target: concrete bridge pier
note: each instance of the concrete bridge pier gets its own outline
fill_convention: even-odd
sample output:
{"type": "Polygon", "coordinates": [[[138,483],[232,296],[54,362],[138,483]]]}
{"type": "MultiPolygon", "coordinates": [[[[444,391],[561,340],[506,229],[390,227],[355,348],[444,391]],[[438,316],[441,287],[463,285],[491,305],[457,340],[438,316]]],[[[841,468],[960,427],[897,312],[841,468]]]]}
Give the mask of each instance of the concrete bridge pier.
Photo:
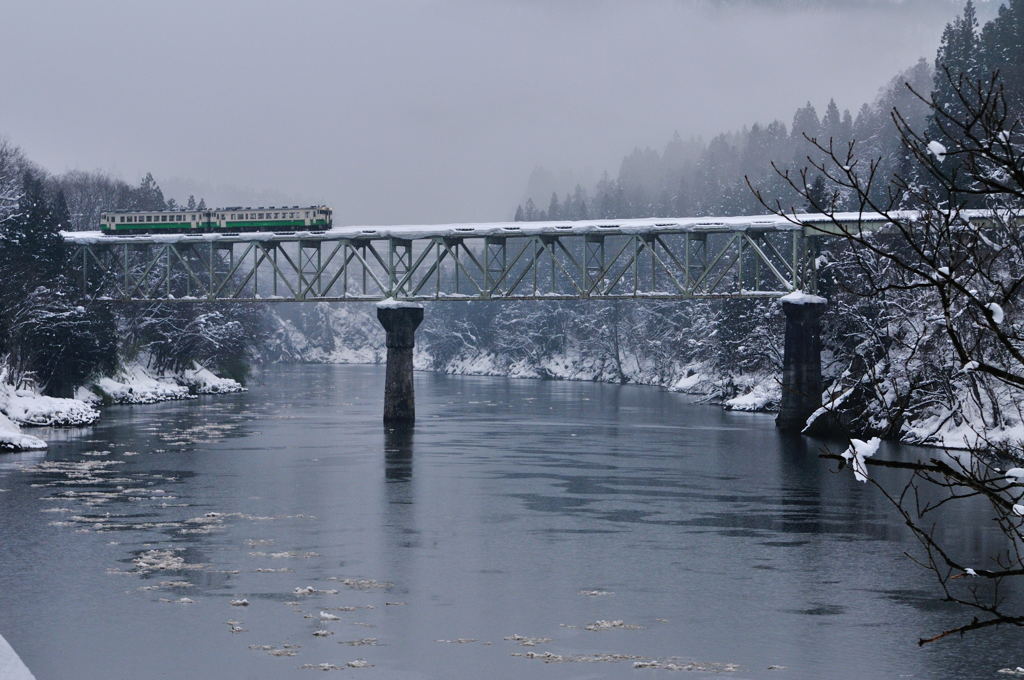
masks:
{"type": "Polygon", "coordinates": [[[386,341],[387,353],[385,395],[383,419],[387,425],[411,425],[415,420],[415,406],[413,376],[413,351],[415,344],[415,331],[424,318],[423,306],[413,303],[386,301],[377,304],[377,318],[386,331],[386,341]]]}
{"type": "Polygon", "coordinates": [[[776,421],[777,427],[786,432],[801,432],[809,416],[820,407],[822,390],[821,361],[820,319],[826,307],[826,299],[799,292],[795,292],[781,298],[785,319],[785,336],[781,406],[776,421]]]}

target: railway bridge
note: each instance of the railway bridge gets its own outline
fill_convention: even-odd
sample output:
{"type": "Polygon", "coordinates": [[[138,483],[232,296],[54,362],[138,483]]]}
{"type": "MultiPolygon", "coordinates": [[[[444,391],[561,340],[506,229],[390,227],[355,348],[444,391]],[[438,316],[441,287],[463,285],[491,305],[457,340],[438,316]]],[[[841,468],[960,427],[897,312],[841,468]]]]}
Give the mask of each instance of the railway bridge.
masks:
{"type": "MultiPolygon", "coordinates": [[[[384,419],[392,424],[414,420],[412,357],[416,329],[423,319],[423,302],[486,300],[586,300],[736,298],[781,298],[786,320],[781,410],[776,423],[785,430],[798,431],[821,402],[820,317],[826,302],[817,296],[816,260],[820,239],[839,233],[835,216],[801,215],[791,218],[769,215],[747,217],[448,224],[444,225],[349,226],[320,231],[107,235],[100,232],[66,232],[62,235],[72,250],[73,274],[89,299],[129,302],[378,302],[377,315],[387,334],[387,372],[384,419]]],[[[838,217],[843,228],[879,227],[886,222],[881,216],[852,213],[838,217]]]]}

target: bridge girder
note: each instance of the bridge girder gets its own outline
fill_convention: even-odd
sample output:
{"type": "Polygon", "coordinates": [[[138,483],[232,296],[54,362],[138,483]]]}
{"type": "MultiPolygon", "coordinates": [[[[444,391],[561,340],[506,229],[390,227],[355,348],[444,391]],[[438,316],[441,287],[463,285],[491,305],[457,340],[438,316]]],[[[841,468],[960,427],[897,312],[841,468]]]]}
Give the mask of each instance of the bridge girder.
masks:
{"type": "Polygon", "coordinates": [[[480,300],[774,298],[795,290],[816,291],[816,241],[800,229],[723,228],[698,230],[657,229],[616,232],[501,234],[443,234],[405,238],[393,235],[339,237],[330,233],[254,235],[182,235],[177,238],[116,238],[70,239],[76,278],[89,298],[117,301],[172,302],[378,301],[389,298],[414,301],[480,300]]]}

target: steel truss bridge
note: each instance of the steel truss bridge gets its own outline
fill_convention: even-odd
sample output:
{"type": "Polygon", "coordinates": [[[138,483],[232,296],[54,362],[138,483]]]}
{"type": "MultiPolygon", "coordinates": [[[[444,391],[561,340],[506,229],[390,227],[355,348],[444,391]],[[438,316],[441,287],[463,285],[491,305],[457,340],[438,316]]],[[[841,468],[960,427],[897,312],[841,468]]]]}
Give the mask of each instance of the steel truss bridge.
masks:
{"type": "MultiPolygon", "coordinates": [[[[321,232],[285,232],[107,235],[96,232],[64,232],[65,241],[72,249],[73,274],[87,298],[117,301],[222,301],[226,302],[432,300],[664,299],[780,297],[794,290],[815,291],[817,239],[832,221],[820,216],[801,216],[799,224],[778,216],[716,218],[615,220],[376,227],[341,227],[321,232]]],[[[867,218],[858,214],[849,219],[862,224],[867,218]]]]}

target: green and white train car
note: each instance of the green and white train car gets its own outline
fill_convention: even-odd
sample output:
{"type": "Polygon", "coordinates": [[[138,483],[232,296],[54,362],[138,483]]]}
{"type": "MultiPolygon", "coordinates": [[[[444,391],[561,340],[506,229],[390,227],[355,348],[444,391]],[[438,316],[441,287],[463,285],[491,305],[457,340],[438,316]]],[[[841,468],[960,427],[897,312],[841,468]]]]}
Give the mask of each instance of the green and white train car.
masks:
{"type": "Polygon", "coordinates": [[[332,212],[330,208],[322,206],[263,207],[232,207],[209,210],[137,211],[109,211],[101,213],[100,230],[106,234],[137,234],[207,232],[300,231],[321,231],[332,228],[332,212]]]}

